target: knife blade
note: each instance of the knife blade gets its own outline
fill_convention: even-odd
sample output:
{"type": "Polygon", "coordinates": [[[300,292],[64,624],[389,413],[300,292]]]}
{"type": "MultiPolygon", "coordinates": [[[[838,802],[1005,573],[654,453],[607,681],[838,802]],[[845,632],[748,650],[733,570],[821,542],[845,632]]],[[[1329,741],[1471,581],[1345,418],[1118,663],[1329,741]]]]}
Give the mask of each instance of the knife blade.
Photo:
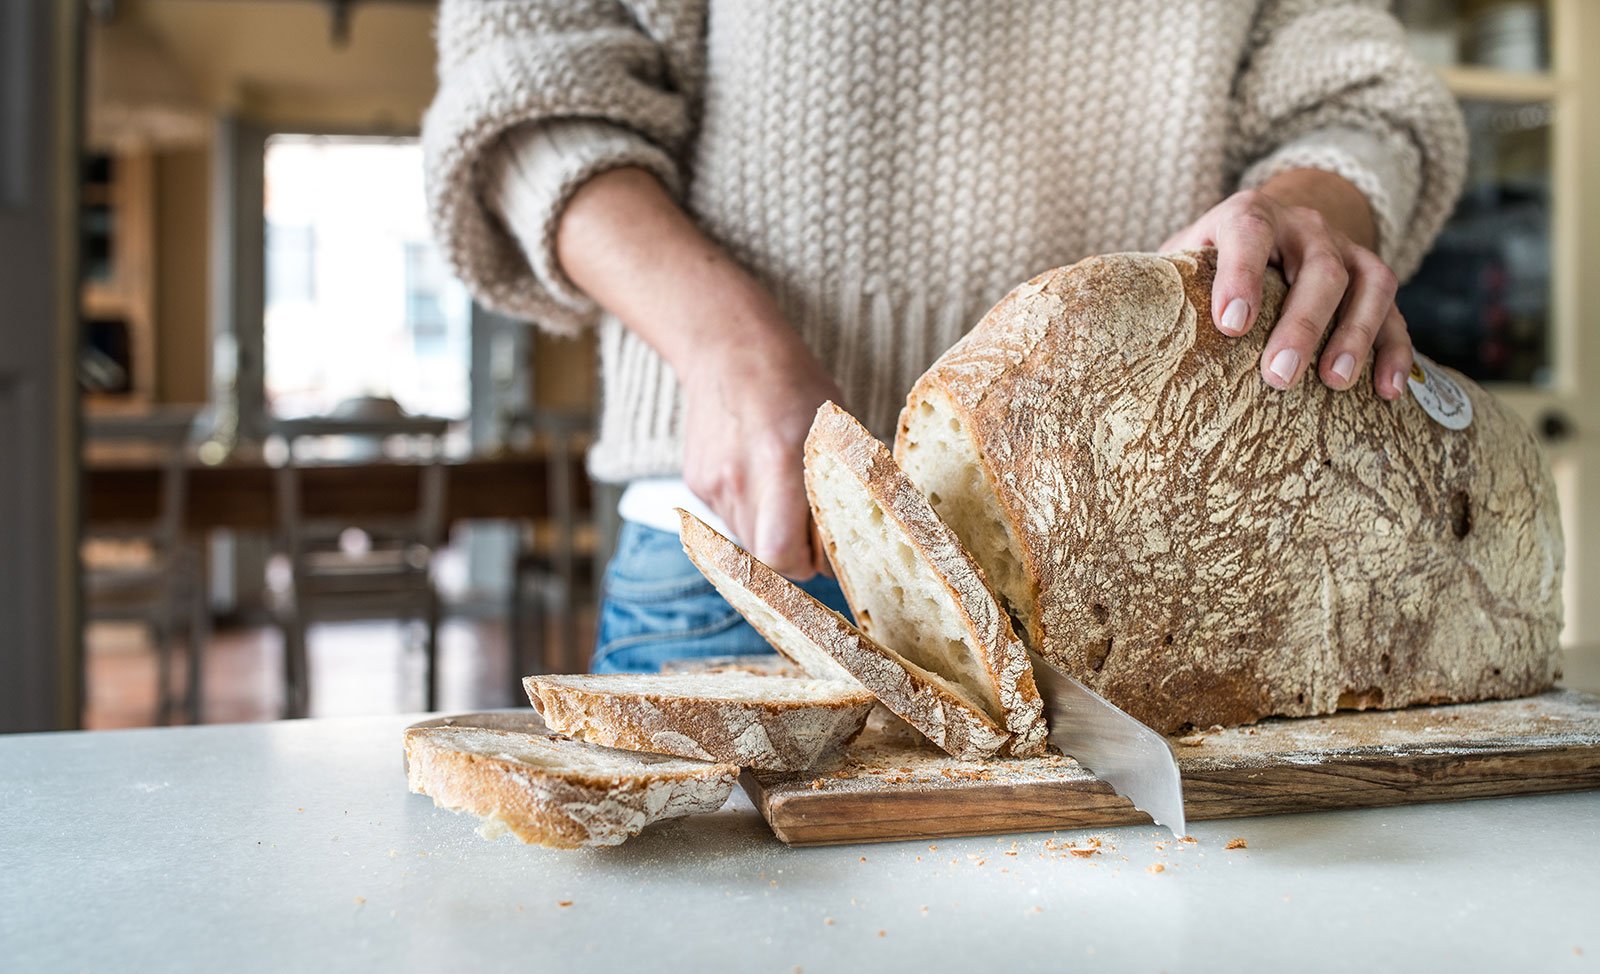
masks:
{"type": "Polygon", "coordinates": [[[1186,834],[1181,777],[1174,754],[1166,739],[1081,683],[1030,651],[1036,683],[1046,706],[1050,742],[1080,763],[1140,809],[1180,838],[1186,834]]]}

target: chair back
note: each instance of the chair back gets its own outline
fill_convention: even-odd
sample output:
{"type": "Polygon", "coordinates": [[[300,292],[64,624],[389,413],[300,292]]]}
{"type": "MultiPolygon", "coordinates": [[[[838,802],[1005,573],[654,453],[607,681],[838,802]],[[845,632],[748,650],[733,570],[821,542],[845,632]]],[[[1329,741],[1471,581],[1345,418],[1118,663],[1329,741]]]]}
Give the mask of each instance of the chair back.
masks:
{"type": "Polygon", "coordinates": [[[434,550],[442,543],[444,502],[443,442],[450,423],[442,418],[398,415],[369,417],[313,417],[275,421],[270,435],[281,442],[281,461],[275,473],[278,523],[290,556],[301,554],[308,542],[334,537],[349,528],[434,550]],[[308,515],[301,473],[308,467],[345,466],[366,462],[381,457],[400,465],[414,465],[418,473],[415,505],[407,512],[396,515],[377,514],[365,517],[316,518],[308,515]]]}
{"type": "Polygon", "coordinates": [[[198,407],[164,407],[146,412],[123,415],[94,415],[84,418],[83,440],[86,451],[115,455],[119,453],[135,454],[147,461],[153,457],[160,468],[159,502],[154,521],[87,525],[85,531],[86,537],[144,541],[160,556],[169,556],[181,545],[187,509],[189,447],[194,440],[203,410],[198,407]]]}
{"type": "Polygon", "coordinates": [[[574,444],[582,437],[591,436],[595,428],[595,416],[587,411],[535,410],[519,418],[520,423],[533,432],[545,448],[547,459],[546,487],[550,517],[556,529],[554,559],[556,570],[571,581],[575,556],[575,541],[579,515],[574,488],[582,466],[573,462],[574,444]]]}

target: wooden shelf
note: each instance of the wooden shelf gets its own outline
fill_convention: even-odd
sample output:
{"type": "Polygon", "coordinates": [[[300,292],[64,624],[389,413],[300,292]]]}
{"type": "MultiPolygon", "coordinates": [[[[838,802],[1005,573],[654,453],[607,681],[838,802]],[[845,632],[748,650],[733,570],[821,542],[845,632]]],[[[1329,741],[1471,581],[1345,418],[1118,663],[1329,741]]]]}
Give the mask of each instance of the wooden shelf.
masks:
{"type": "Polygon", "coordinates": [[[1553,101],[1564,90],[1561,80],[1553,73],[1522,73],[1472,66],[1459,65],[1435,68],[1456,97],[1480,100],[1516,102],[1553,101]]]}
{"type": "Polygon", "coordinates": [[[149,150],[118,151],[108,181],[80,182],[80,206],[107,207],[113,219],[108,279],[82,281],[79,291],[80,311],[84,317],[114,319],[122,321],[128,330],[129,388],[125,393],[108,394],[84,392],[84,399],[98,409],[117,409],[145,407],[156,399],[157,373],[155,334],[156,298],[155,248],[155,163],[149,150]]]}
{"type": "Polygon", "coordinates": [[[82,285],[82,310],[88,317],[101,317],[105,318],[124,317],[130,314],[131,301],[115,282],[89,281],[82,285]]]}

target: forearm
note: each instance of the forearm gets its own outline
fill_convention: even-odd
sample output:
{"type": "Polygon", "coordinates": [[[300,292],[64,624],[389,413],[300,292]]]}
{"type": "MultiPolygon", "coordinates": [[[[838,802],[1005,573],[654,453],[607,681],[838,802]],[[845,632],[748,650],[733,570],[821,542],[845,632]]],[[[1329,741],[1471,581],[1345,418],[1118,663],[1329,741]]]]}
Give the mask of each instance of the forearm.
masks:
{"type": "Polygon", "coordinates": [[[569,280],[659,352],[678,376],[683,396],[684,482],[731,526],[737,539],[769,566],[803,580],[826,567],[826,555],[812,544],[801,463],[804,438],[818,405],[841,394],[762,285],[696,227],[652,176],[641,169],[611,169],[583,184],[565,208],[556,229],[555,254],[569,280]]]}
{"type": "Polygon", "coordinates": [[[1284,206],[1304,207],[1317,211],[1331,227],[1359,246],[1376,251],[1378,243],[1377,227],[1372,208],[1365,196],[1357,187],[1337,174],[1315,169],[1291,169],[1275,175],[1260,186],[1260,191],[1284,206]]]}
{"type": "Polygon", "coordinates": [[[765,289],[695,225],[651,174],[635,167],[606,171],[583,185],[566,206],[556,232],[556,253],[562,269],[571,281],[653,347],[683,377],[698,363],[723,351],[778,345],[791,352],[800,342],[765,289]]]}

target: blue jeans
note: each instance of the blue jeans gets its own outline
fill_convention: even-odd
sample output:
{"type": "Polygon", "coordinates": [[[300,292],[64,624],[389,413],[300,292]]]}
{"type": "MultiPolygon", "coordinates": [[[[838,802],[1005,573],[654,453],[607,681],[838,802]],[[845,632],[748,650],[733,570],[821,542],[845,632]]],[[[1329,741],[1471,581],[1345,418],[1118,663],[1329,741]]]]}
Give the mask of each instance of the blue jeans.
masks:
{"type": "MultiPolygon", "coordinates": [[[[684,553],[677,535],[630,522],[623,522],[615,552],[605,571],[596,645],[591,664],[592,672],[656,672],[669,660],[772,652],[768,644],[709,583],[684,553]]],[[[850,619],[850,613],[837,582],[822,575],[799,585],[824,604],[850,619]]]]}

